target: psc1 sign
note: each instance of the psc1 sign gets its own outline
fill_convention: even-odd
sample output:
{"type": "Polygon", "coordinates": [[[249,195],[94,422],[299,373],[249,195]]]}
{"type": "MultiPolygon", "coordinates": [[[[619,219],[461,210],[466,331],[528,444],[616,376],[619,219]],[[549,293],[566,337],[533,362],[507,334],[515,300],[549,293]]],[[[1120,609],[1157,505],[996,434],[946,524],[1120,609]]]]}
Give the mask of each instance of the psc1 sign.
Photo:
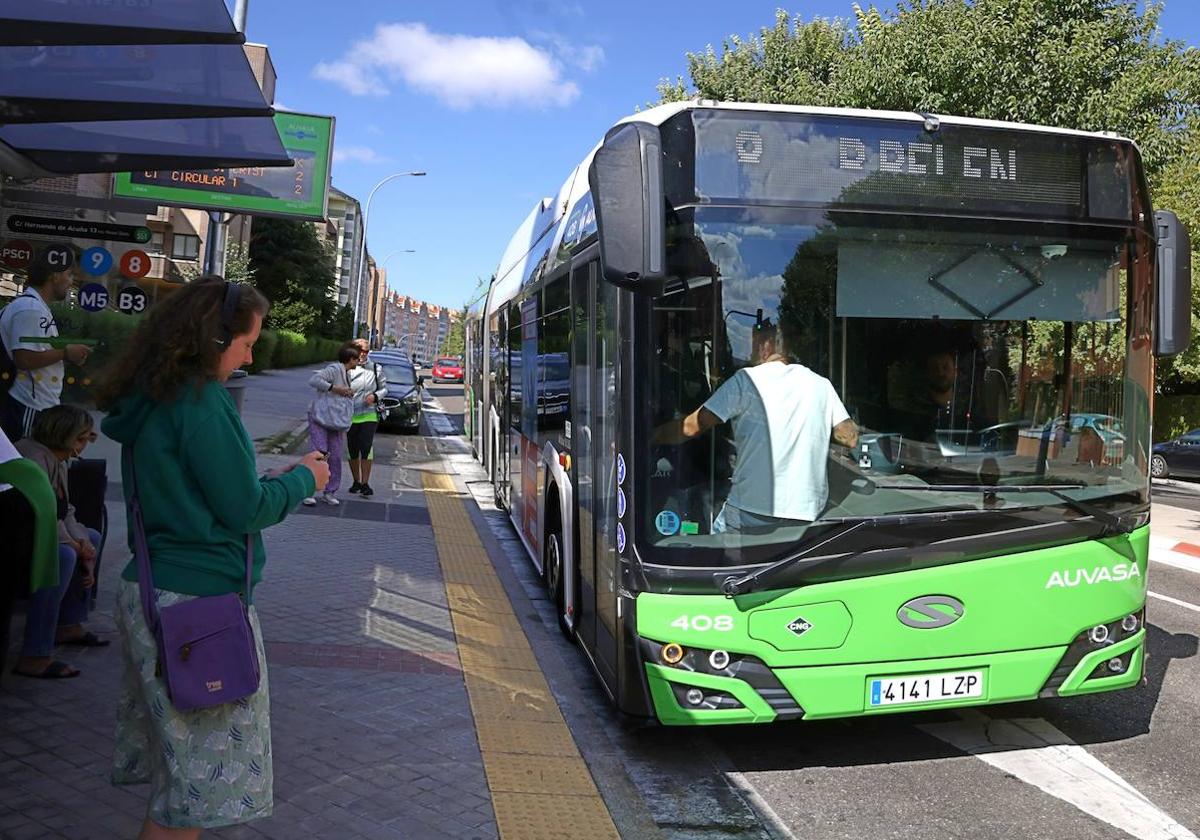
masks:
{"type": "Polygon", "coordinates": [[[27,267],[32,263],[34,255],[33,246],[28,241],[20,240],[10,240],[0,245],[0,264],[13,269],[21,269],[27,267]]]}

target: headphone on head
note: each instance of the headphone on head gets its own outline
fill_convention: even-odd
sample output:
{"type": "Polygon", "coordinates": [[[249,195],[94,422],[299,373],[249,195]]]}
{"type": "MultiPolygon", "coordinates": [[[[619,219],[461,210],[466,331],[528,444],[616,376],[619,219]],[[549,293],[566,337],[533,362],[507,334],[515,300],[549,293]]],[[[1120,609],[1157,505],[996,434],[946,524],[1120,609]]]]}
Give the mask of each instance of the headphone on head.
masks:
{"type": "Polygon", "coordinates": [[[219,330],[219,337],[214,340],[223,347],[228,348],[234,336],[234,322],[240,301],[241,291],[239,284],[226,281],[220,315],[219,330]]]}

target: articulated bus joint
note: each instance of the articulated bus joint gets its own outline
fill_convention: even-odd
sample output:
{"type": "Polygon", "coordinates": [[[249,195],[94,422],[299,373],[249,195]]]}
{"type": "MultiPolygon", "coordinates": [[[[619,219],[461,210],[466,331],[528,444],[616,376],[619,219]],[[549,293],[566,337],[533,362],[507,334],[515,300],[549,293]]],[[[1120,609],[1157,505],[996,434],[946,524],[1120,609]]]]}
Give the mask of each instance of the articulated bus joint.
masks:
{"type": "Polygon", "coordinates": [[[662,643],[642,638],[640,642],[642,655],[645,662],[667,670],[671,675],[671,689],[679,706],[686,711],[745,709],[746,705],[731,691],[722,690],[720,682],[704,678],[714,677],[737,681],[748,687],[774,712],[776,721],[802,718],[805,712],[764,662],[754,656],[717,649],[711,650],[683,646],[675,642],[662,643]],[[689,672],[698,678],[689,680],[689,672]]]}
{"type": "Polygon", "coordinates": [[[1080,632],[1072,642],[1039,693],[1039,697],[1056,697],[1087,693],[1130,685],[1129,675],[1140,673],[1143,665],[1145,632],[1144,627],[1145,607],[1138,611],[1106,623],[1096,625],[1080,632]]]}

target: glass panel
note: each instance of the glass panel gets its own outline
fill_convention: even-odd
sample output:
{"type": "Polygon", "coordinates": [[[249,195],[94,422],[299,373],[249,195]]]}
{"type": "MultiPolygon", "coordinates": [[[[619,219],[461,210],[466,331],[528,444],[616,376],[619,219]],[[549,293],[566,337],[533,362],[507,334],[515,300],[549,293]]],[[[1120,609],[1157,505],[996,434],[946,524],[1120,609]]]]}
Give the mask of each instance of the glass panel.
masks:
{"type": "Polygon", "coordinates": [[[415,383],[412,368],[406,366],[390,365],[383,364],[381,369],[388,383],[389,387],[394,385],[412,387],[415,383]]]}
{"type": "Polygon", "coordinates": [[[98,47],[0,47],[0,115],[13,122],[183,116],[187,113],[155,113],[156,106],[179,105],[198,114],[215,109],[238,109],[261,115],[268,106],[240,45],[173,45],[98,47]],[[136,111],[114,112],[115,103],[130,103],[136,111]]]}
{"type": "Polygon", "coordinates": [[[898,232],[894,241],[877,231],[842,230],[837,233],[837,316],[850,317],[1041,320],[1072,321],[1116,321],[1119,317],[1119,268],[1111,245],[1096,248],[1094,243],[1069,239],[1053,242],[1004,243],[1001,249],[973,234],[898,232]]]}
{"type": "Polygon", "coordinates": [[[0,18],[18,21],[41,21],[59,24],[81,23],[86,25],[157,29],[183,29],[217,33],[234,33],[234,27],[223,0],[160,0],[133,2],[79,2],[65,3],[61,0],[0,0],[0,18]]]}
{"type": "Polygon", "coordinates": [[[0,126],[0,140],[50,171],[77,172],[122,171],[133,169],[168,167],[193,168],[252,165],[292,165],[282,146],[273,118],[265,117],[230,117],[217,119],[140,120],[14,125],[0,126]]]}
{"type": "Polygon", "coordinates": [[[1060,506],[1067,500],[1103,500],[1107,506],[1145,503],[1150,367],[1131,350],[1124,320],[1132,257],[1124,238],[1066,238],[1044,229],[907,229],[890,217],[858,217],[858,226],[767,222],[740,211],[700,210],[690,248],[674,245],[669,254],[691,254],[669,272],[684,277],[653,300],[648,327],[656,360],[645,381],[645,404],[658,433],[644,436],[642,512],[653,545],[662,548],[720,547],[736,563],[739,548],[798,542],[811,524],[934,510],[998,511],[1060,506]],[[1034,290],[991,320],[943,302],[917,279],[934,254],[939,261],[977,260],[970,270],[947,275],[946,285],[968,301],[1005,297],[1016,273],[1034,290]],[[831,441],[833,428],[848,415],[862,432],[854,451],[831,441]],[[704,406],[713,429],[684,440],[682,420],[704,406]]]}

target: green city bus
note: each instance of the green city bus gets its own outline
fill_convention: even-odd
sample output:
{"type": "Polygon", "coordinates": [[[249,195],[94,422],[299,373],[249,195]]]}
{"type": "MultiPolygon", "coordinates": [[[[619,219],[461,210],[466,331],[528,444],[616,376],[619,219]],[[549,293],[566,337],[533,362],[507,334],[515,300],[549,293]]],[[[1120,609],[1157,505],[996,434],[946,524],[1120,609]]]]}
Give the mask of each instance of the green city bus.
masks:
{"type": "Polygon", "coordinates": [[[486,296],[468,314],[467,382],[470,441],[557,608],[561,629],[581,646],[618,708],[672,725],[829,718],[1078,695],[1135,686],[1143,677],[1154,359],[1184,350],[1191,330],[1187,232],[1173,214],[1152,209],[1136,144],[1119,136],[931,115],[695,101],[659,106],[618,122],[553,195],[541,201],[513,236],[486,296]],[[765,338],[832,387],[858,431],[852,447],[830,439],[825,462],[793,469],[779,429],[808,420],[808,391],[752,392],[740,417],[673,444],[659,432],[703,406],[734,374],[761,361],[765,338]],[[812,519],[764,517],[734,529],[726,518],[736,478],[738,501],[812,491],[823,503],[812,519]],[[763,424],[770,405],[795,412],[763,424]]]}

